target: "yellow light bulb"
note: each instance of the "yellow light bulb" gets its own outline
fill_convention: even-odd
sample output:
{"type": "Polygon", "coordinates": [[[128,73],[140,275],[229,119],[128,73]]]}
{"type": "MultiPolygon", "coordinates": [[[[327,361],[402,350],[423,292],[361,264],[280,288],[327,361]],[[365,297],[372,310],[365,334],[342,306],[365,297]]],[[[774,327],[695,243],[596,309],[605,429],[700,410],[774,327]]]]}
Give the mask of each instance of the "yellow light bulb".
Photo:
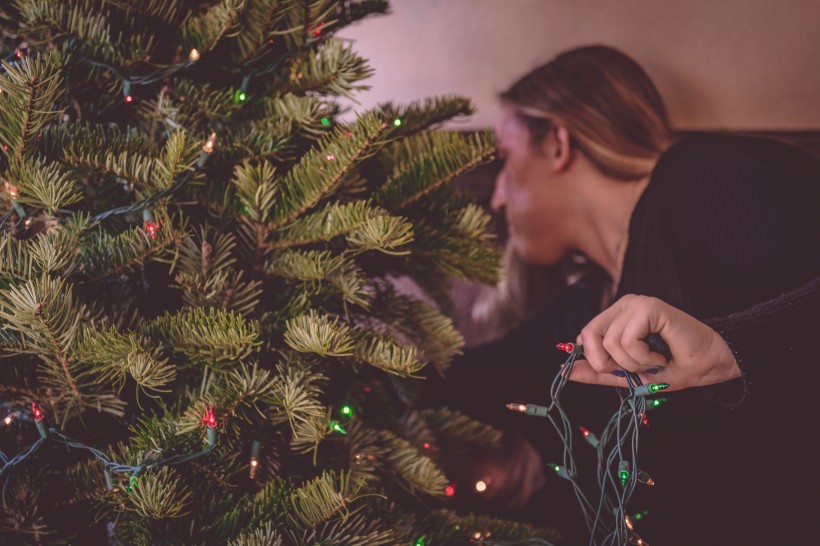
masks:
{"type": "Polygon", "coordinates": [[[487,485],[484,481],[480,480],[476,482],[475,487],[476,491],[480,493],[482,493],[486,491],[488,486],[487,485]]]}
{"type": "Polygon", "coordinates": [[[203,151],[209,154],[213,152],[216,140],[216,133],[212,132],[206,141],[205,145],[203,147],[203,151]]]}
{"type": "Polygon", "coordinates": [[[11,424],[12,420],[13,420],[11,416],[9,415],[4,418],[4,423],[7,425],[11,424]]]}
{"type": "Polygon", "coordinates": [[[189,55],[189,59],[191,62],[195,62],[199,60],[200,58],[200,52],[195,48],[194,48],[190,51],[189,55]]]}
{"type": "Polygon", "coordinates": [[[7,191],[10,196],[10,197],[15,198],[19,195],[19,191],[17,187],[7,181],[4,182],[4,183],[6,191],[7,191]]]}

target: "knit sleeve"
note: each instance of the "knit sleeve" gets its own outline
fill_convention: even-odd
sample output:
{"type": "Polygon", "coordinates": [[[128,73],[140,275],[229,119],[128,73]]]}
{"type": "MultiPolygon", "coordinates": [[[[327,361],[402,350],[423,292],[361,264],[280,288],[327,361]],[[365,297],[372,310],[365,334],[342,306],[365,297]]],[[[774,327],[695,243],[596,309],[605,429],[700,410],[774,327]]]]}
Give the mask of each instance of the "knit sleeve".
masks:
{"type": "Polygon", "coordinates": [[[783,379],[817,377],[820,361],[815,350],[815,338],[820,331],[820,162],[809,154],[777,142],[750,138],[726,138],[710,135],[692,141],[670,162],[677,171],[679,183],[670,189],[667,196],[675,210],[671,218],[681,253],[712,262],[713,277],[702,282],[699,287],[715,301],[725,300],[726,308],[699,317],[721,335],[732,351],[742,371],[743,387],[741,395],[728,384],[712,388],[723,405],[734,407],[753,399],[769,400],[774,390],[789,389],[783,379]],[[734,301],[720,293],[725,286],[731,286],[734,301]]]}
{"type": "Polygon", "coordinates": [[[820,333],[820,276],[803,286],[745,310],[725,317],[709,319],[704,321],[722,336],[731,350],[742,371],[744,387],[741,397],[732,400],[727,388],[717,388],[712,391],[726,406],[737,407],[751,397],[751,393],[761,391],[763,397],[771,389],[783,389],[784,393],[794,390],[789,387],[789,383],[810,384],[818,379],[820,367],[817,338],[820,333]]]}

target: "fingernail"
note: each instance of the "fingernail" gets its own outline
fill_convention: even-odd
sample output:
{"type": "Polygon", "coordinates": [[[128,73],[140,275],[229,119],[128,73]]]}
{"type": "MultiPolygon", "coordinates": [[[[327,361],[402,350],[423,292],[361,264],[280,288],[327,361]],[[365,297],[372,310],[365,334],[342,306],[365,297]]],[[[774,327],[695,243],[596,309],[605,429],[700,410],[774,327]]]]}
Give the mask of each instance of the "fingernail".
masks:
{"type": "Polygon", "coordinates": [[[623,371],[617,370],[611,372],[612,374],[618,377],[624,378],[626,377],[626,373],[623,371]]]}
{"type": "Polygon", "coordinates": [[[653,374],[653,375],[665,369],[665,366],[656,366],[658,367],[648,369],[647,368],[646,373],[653,374]]]}

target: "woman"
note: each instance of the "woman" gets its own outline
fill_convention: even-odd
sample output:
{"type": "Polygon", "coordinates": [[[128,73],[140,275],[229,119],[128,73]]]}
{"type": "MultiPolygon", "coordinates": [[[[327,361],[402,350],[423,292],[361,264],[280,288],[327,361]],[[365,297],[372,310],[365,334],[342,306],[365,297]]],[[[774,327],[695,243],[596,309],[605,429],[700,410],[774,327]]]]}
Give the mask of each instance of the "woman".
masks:
{"type": "MultiPolygon", "coordinates": [[[[674,143],[661,97],[641,66],[615,49],[596,46],[567,51],[524,77],[502,95],[505,108],[498,130],[498,150],[505,163],[496,183],[491,206],[506,213],[510,243],[521,258],[537,265],[557,264],[572,252],[582,253],[603,270],[611,281],[599,313],[572,340],[584,345],[587,360],[577,362],[570,379],[583,383],[625,387],[624,370],[639,373],[642,381],[671,383],[670,404],[651,416],[653,425],[641,433],[640,461],[658,485],[634,497],[636,511],[648,509],[651,515],[641,525],[641,536],[661,544],[763,544],[805,540],[812,520],[802,499],[814,494],[814,482],[801,479],[802,474],[817,475],[804,443],[816,416],[805,387],[817,378],[820,362],[813,341],[820,325],[820,160],[774,140],[698,134],[674,143]],[[668,363],[641,340],[656,332],[668,343],[673,358],[668,363]]],[[[514,359],[514,346],[498,352],[514,359]]]]}

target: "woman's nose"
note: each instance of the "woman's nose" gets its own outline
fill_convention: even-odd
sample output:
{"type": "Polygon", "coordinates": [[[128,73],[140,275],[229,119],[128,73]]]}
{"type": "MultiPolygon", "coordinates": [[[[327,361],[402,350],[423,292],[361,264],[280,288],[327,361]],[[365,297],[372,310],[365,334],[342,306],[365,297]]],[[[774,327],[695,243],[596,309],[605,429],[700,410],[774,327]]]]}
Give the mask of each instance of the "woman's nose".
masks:
{"type": "Polygon", "coordinates": [[[505,191],[505,180],[506,176],[503,169],[496,178],[494,189],[490,202],[490,207],[492,211],[498,213],[504,207],[506,202],[505,191]]]}

